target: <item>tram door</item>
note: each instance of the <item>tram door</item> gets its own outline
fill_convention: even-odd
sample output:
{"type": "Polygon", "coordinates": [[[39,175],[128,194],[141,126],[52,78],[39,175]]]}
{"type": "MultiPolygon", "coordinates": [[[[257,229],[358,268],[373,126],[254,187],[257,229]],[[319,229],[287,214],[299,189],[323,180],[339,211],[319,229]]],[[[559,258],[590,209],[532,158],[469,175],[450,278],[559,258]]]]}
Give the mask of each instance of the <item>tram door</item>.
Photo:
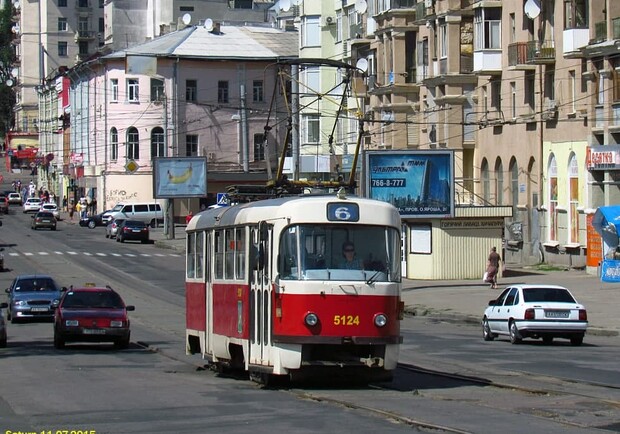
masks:
{"type": "Polygon", "coordinates": [[[212,342],[213,324],[213,293],[211,267],[211,262],[209,258],[212,258],[211,247],[211,232],[205,232],[206,238],[204,244],[204,250],[201,251],[202,258],[205,259],[200,261],[204,264],[204,277],[206,294],[205,295],[206,322],[205,327],[205,341],[203,347],[203,354],[213,354],[212,342]]]}
{"type": "Polygon", "coordinates": [[[258,227],[251,228],[251,238],[258,256],[252,271],[252,275],[250,287],[250,351],[249,364],[264,365],[270,365],[270,355],[272,328],[271,316],[272,308],[271,303],[272,297],[271,276],[272,226],[261,222],[258,227]]]}

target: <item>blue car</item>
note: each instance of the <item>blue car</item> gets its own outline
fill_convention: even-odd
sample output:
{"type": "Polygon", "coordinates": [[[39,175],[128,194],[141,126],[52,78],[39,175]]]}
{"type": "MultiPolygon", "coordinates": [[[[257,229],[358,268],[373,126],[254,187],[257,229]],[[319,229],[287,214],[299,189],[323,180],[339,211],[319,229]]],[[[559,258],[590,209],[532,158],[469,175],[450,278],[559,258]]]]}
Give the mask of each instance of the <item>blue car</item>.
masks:
{"type": "Polygon", "coordinates": [[[34,319],[53,319],[54,315],[52,304],[59,301],[65,289],[60,287],[51,276],[40,274],[41,275],[33,274],[29,275],[20,275],[15,278],[10,286],[5,291],[8,295],[8,300],[7,319],[14,323],[34,319]]]}

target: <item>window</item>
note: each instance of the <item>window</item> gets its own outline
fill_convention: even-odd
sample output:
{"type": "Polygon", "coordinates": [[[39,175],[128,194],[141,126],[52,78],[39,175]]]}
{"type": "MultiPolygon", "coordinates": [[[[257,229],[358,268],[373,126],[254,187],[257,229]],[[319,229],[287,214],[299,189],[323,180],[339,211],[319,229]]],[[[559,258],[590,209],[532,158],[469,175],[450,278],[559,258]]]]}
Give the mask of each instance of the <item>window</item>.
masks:
{"type": "Polygon", "coordinates": [[[163,101],[164,97],[164,84],[163,80],[162,80],[151,78],[150,83],[151,91],[151,95],[150,100],[153,101],[163,101]]]}
{"type": "Polygon", "coordinates": [[[130,159],[139,160],[139,134],[138,130],[134,127],[130,127],[127,131],[127,151],[126,158],[130,159]]]}
{"type": "Polygon", "coordinates": [[[516,85],[515,81],[510,83],[511,95],[511,116],[514,120],[517,116],[516,109],[516,85]]]}
{"type": "Polygon", "coordinates": [[[548,176],[549,212],[549,240],[557,241],[558,235],[558,190],[557,167],[555,157],[551,155],[549,163],[548,176]]]}
{"type": "Polygon", "coordinates": [[[68,43],[65,41],[59,41],[58,44],[58,56],[61,57],[67,57],[68,55],[68,43]]]}
{"type": "Polygon", "coordinates": [[[84,56],[89,54],[89,45],[88,41],[79,41],[78,44],[78,51],[80,55],[84,56]]]}
{"type": "Polygon", "coordinates": [[[490,203],[490,187],[489,166],[487,161],[485,157],[482,162],[481,168],[482,190],[482,196],[485,203],[490,203]]]}
{"type": "Polygon", "coordinates": [[[127,79],[127,101],[132,102],[139,102],[139,80],[137,79],[127,79]]]}
{"type": "Polygon", "coordinates": [[[58,0],[58,6],[61,7],[67,7],[67,0],[58,0]]]}
{"type": "Polygon", "coordinates": [[[320,119],[319,114],[303,114],[302,134],[302,138],[305,143],[319,143],[320,133],[320,119]]]}
{"type": "Polygon", "coordinates": [[[253,80],[253,102],[263,102],[264,100],[264,84],[262,80],[253,80]]]}
{"type": "Polygon", "coordinates": [[[495,168],[496,184],[496,205],[503,205],[503,192],[504,184],[503,175],[504,177],[503,170],[503,166],[502,162],[499,157],[496,162],[495,168]]]}
{"type": "Polygon", "coordinates": [[[257,133],[259,134],[254,134],[254,161],[260,161],[265,160],[264,143],[264,139],[263,141],[264,134],[262,133],[257,133]]]}
{"type": "Polygon", "coordinates": [[[110,131],[110,160],[115,162],[118,158],[118,134],[117,129],[113,127],[110,131]]]}
{"type": "Polygon", "coordinates": [[[544,78],[545,78],[544,91],[544,97],[550,101],[555,101],[555,70],[546,71],[544,78]]]}
{"type": "Polygon", "coordinates": [[[513,157],[510,162],[511,189],[512,203],[511,205],[516,208],[518,205],[519,194],[519,190],[518,167],[516,159],[513,157]]]}
{"type": "Polygon", "coordinates": [[[88,17],[79,17],[78,22],[78,31],[80,36],[86,36],[88,31],[89,31],[89,21],[88,17]]]}
{"type": "Polygon", "coordinates": [[[492,49],[501,49],[501,8],[479,8],[475,10],[474,25],[475,50],[492,49]]]}
{"type": "Polygon", "coordinates": [[[205,232],[198,232],[187,235],[187,278],[194,279],[192,278],[203,279],[203,271],[205,268],[203,264],[204,256],[204,244],[205,232]]]}
{"type": "Polygon", "coordinates": [[[589,19],[588,14],[588,0],[564,0],[564,29],[587,28],[589,19]]]}
{"type": "Polygon", "coordinates": [[[151,158],[160,157],[166,157],[165,146],[165,140],[164,131],[162,127],[157,127],[152,130],[151,137],[151,158]]]}
{"type": "Polygon", "coordinates": [[[509,43],[514,43],[516,40],[516,24],[515,13],[510,13],[509,15],[510,29],[510,34],[509,43]]]}
{"type": "Polygon", "coordinates": [[[343,37],[343,29],[342,10],[341,12],[340,10],[336,12],[336,31],[335,42],[337,43],[342,41],[343,37]]]}
{"type": "Polygon", "coordinates": [[[111,98],[111,102],[118,102],[119,93],[118,86],[118,79],[111,79],[110,82],[111,98]]]}
{"type": "Polygon", "coordinates": [[[192,6],[180,6],[179,8],[180,12],[192,12],[194,11],[194,7],[192,6]]]}
{"type": "Polygon", "coordinates": [[[301,29],[301,47],[316,47],[320,46],[320,16],[306,16],[302,18],[301,29]]]}
{"type": "Polygon", "coordinates": [[[301,91],[302,94],[315,94],[320,88],[320,72],[319,67],[306,67],[303,71],[303,77],[302,75],[303,85],[301,91]]]}
{"type": "Polygon", "coordinates": [[[58,31],[61,32],[66,32],[68,29],[67,18],[61,17],[59,17],[58,20],[58,31]]]}
{"type": "Polygon", "coordinates": [[[196,135],[186,135],[186,156],[190,157],[191,156],[198,156],[198,136],[196,135]]]}
{"type": "Polygon", "coordinates": [[[604,71],[599,71],[598,73],[596,93],[596,103],[597,105],[601,105],[605,104],[605,85],[606,75],[602,72],[604,71]]]}
{"type": "Polygon", "coordinates": [[[186,80],[186,101],[191,102],[196,102],[197,98],[197,81],[195,80],[186,80]]]}
{"type": "Polygon", "coordinates": [[[235,240],[234,244],[235,250],[235,277],[237,280],[241,280],[245,278],[245,244],[246,246],[245,237],[245,230],[242,228],[237,228],[235,231],[235,240]]]}
{"type": "Polygon", "coordinates": [[[535,73],[532,71],[526,71],[524,76],[525,94],[525,101],[529,109],[529,113],[533,113],[535,105],[535,73]]]}
{"type": "Polygon", "coordinates": [[[439,31],[440,58],[442,58],[442,59],[447,57],[448,50],[447,45],[448,41],[447,32],[447,25],[445,21],[441,24],[440,24],[438,29],[439,31]]]}
{"type": "Polygon", "coordinates": [[[224,257],[224,247],[225,243],[224,234],[222,230],[214,231],[214,279],[223,279],[224,257]]]}
{"type": "Polygon", "coordinates": [[[502,110],[502,106],[501,101],[502,103],[501,84],[502,84],[501,80],[495,80],[491,82],[491,103],[493,108],[498,111],[498,112],[502,110]]]}
{"type": "Polygon", "coordinates": [[[98,31],[102,33],[105,31],[105,22],[104,18],[99,18],[98,23],[98,31]]]}
{"type": "MultiPolygon", "coordinates": [[[[577,90],[576,83],[576,77],[575,72],[576,71],[573,70],[569,71],[569,99],[571,111],[573,113],[577,112],[576,111],[576,94],[577,90]]],[[[619,98],[615,98],[616,100],[619,98]]]]}
{"type": "Polygon", "coordinates": [[[574,243],[579,243],[579,213],[578,209],[579,201],[579,169],[577,160],[575,154],[573,154],[570,159],[568,168],[569,180],[569,207],[570,215],[569,213],[570,223],[570,241],[574,243]]]}
{"type": "Polygon", "coordinates": [[[253,0],[228,0],[228,5],[229,9],[252,9],[253,5],[253,0]]]}
{"type": "Polygon", "coordinates": [[[229,82],[227,81],[218,81],[218,103],[228,103],[229,101],[229,82]]]}

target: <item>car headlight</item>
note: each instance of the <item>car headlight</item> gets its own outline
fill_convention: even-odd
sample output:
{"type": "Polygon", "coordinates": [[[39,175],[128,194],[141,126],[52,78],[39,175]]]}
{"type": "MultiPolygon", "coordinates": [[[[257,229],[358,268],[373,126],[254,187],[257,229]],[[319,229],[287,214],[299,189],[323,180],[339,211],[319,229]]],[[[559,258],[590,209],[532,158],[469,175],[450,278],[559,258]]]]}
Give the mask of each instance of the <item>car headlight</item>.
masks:
{"type": "Polygon", "coordinates": [[[374,317],[374,324],[378,327],[384,327],[387,323],[387,317],[385,314],[379,313],[381,314],[376,314],[374,317]]]}
{"type": "Polygon", "coordinates": [[[79,321],[77,320],[65,320],[65,325],[68,326],[79,326],[79,321]]]}
{"type": "Polygon", "coordinates": [[[305,324],[308,326],[315,326],[318,322],[318,316],[314,313],[310,312],[308,313],[307,313],[304,319],[305,324]]]}
{"type": "Polygon", "coordinates": [[[17,306],[26,306],[27,304],[27,302],[22,300],[18,300],[14,302],[14,305],[17,306]]]}
{"type": "Polygon", "coordinates": [[[124,323],[123,321],[113,320],[110,323],[110,327],[123,327],[124,323]]]}

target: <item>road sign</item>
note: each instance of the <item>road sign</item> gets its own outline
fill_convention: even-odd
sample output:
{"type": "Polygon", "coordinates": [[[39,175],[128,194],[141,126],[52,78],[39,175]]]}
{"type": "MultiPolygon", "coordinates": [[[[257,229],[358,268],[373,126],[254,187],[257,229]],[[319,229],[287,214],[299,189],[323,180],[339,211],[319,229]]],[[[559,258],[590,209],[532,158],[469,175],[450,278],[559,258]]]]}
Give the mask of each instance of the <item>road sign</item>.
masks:
{"type": "Polygon", "coordinates": [[[223,206],[227,206],[230,205],[230,201],[226,193],[217,193],[217,205],[223,206]]]}

